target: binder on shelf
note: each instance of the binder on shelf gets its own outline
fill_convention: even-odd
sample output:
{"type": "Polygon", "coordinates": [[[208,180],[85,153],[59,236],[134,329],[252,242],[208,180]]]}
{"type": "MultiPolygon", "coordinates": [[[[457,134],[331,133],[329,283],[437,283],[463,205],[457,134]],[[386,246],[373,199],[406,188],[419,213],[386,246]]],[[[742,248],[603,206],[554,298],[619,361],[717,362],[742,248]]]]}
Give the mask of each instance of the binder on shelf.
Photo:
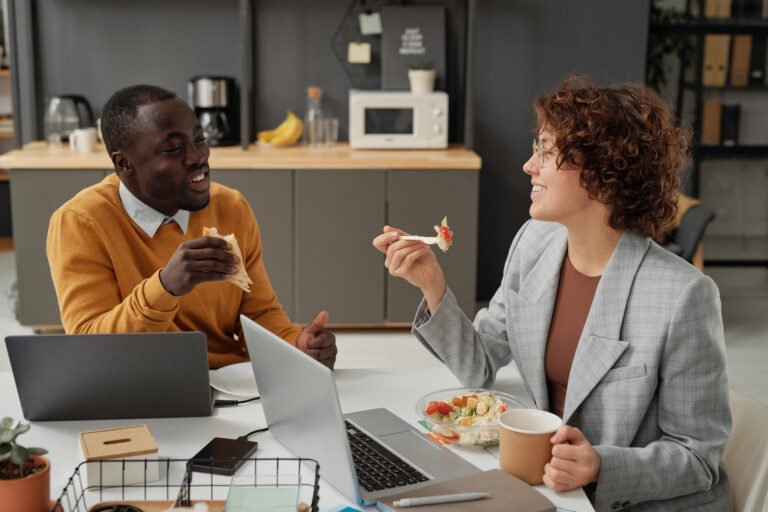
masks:
{"type": "Polygon", "coordinates": [[[726,105],[722,105],[721,137],[722,145],[727,146],[734,146],[738,145],[738,138],[741,106],[739,104],[731,105],[726,105]]]}
{"type": "Polygon", "coordinates": [[[750,57],[752,42],[752,35],[734,35],[732,41],[730,64],[730,85],[735,86],[745,86],[749,84],[750,62],[750,57]]]}
{"type": "Polygon", "coordinates": [[[718,4],[717,15],[718,18],[730,18],[732,14],[732,0],[718,0],[718,4]]]}
{"type": "Polygon", "coordinates": [[[706,0],[704,4],[704,16],[707,18],[714,18],[718,17],[718,10],[719,0],[706,0]]]}
{"type": "Polygon", "coordinates": [[[704,47],[704,66],[702,80],[704,86],[718,87],[726,85],[731,35],[710,34],[705,36],[704,47]]]}
{"type": "Polygon", "coordinates": [[[732,0],[705,0],[704,9],[704,16],[707,18],[730,18],[731,14],[732,0]]]}
{"type": "Polygon", "coordinates": [[[768,45],[768,36],[755,34],[752,39],[752,44],[750,57],[749,80],[749,84],[754,85],[765,85],[766,59],[766,52],[768,45]]]}
{"type": "Polygon", "coordinates": [[[701,145],[720,145],[722,103],[719,101],[705,101],[703,106],[701,136],[701,145]]]}

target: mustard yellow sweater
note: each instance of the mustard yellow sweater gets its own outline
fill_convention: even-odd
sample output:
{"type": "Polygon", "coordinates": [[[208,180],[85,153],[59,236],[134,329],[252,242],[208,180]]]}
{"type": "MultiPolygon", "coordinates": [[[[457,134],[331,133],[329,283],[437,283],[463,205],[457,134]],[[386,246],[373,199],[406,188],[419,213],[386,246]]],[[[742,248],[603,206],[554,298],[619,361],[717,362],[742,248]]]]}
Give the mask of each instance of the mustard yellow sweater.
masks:
{"type": "Polygon", "coordinates": [[[208,339],[209,367],[214,368],[249,360],[238,316],[244,314],[293,344],[300,329],[291,323],[278,301],[263,266],[260,236],[256,220],[247,202],[239,192],[211,182],[211,201],[205,209],[190,213],[187,235],[183,234],[176,223],[163,224],[152,239],[126,214],[118,194],[119,178],[113,173],[98,184],[85,189],[54,212],[50,222],[47,240],[47,255],[58,299],[63,324],[67,333],[119,333],[132,332],[203,331],[208,339]],[[247,272],[254,283],[249,294],[227,281],[203,283],[186,295],[176,297],[165,291],[157,275],[181,243],[202,236],[202,227],[216,227],[221,234],[234,233],[239,243],[247,272]]]}

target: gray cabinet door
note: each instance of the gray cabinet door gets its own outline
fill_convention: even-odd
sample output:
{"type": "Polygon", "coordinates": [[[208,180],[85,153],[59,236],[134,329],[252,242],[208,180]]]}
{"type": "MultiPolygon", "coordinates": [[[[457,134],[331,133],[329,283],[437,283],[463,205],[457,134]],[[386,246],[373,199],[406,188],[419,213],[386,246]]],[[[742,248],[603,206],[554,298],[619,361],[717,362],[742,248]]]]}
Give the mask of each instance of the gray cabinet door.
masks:
{"type": "Polygon", "coordinates": [[[50,217],[56,209],[83,189],[102,180],[108,171],[101,170],[28,170],[11,170],[11,205],[17,273],[18,299],[18,318],[21,325],[38,326],[56,326],[61,324],[59,309],[47,259],[45,248],[50,217]]]}
{"type": "Polygon", "coordinates": [[[357,170],[343,171],[306,170],[296,171],[295,186],[295,203],[296,293],[297,301],[296,320],[303,323],[311,321],[317,313],[324,309],[329,311],[329,323],[380,323],[384,321],[384,286],[385,276],[380,255],[370,243],[385,221],[385,185],[386,171],[357,170]]]}
{"type": "MultiPolygon", "coordinates": [[[[474,315],[476,300],[476,277],[478,213],[478,171],[468,170],[390,170],[388,180],[388,201],[387,224],[417,235],[436,236],[433,226],[439,224],[446,215],[449,225],[454,234],[454,243],[446,253],[433,246],[440,264],[444,271],[447,282],[457,298],[459,305],[471,319],[474,315]]],[[[411,322],[422,296],[421,291],[400,278],[387,275],[387,322],[411,322]]],[[[383,257],[379,264],[383,266],[383,257]]]]}
{"type": "Polygon", "coordinates": [[[293,170],[214,170],[211,174],[212,180],[240,191],[246,199],[254,212],[259,226],[262,240],[264,264],[271,283],[285,312],[292,318],[295,310],[294,300],[293,265],[294,261],[292,229],[293,225],[292,182],[293,170]]]}

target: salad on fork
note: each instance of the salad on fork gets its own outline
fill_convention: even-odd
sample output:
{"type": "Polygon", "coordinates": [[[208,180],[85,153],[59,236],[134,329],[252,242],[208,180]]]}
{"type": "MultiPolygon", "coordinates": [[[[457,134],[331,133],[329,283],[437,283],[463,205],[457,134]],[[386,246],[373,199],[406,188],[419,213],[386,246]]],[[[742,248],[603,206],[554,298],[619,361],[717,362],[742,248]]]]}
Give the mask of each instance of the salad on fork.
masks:
{"type": "Polygon", "coordinates": [[[430,237],[426,236],[420,236],[410,235],[400,236],[399,239],[404,240],[416,240],[421,241],[428,245],[437,244],[440,249],[444,252],[446,252],[452,244],[453,234],[447,223],[447,215],[443,220],[440,226],[434,226],[435,231],[437,232],[437,236],[430,237]]]}

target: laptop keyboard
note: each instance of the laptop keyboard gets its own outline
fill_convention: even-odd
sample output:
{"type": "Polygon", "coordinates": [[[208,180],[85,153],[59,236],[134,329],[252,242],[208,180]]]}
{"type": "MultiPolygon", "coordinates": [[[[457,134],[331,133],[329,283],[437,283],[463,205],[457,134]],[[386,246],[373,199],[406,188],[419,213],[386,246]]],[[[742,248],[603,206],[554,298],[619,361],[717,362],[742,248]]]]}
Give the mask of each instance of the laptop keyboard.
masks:
{"type": "Polygon", "coordinates": [[[349,421],[345,421],[349,441],[352,453],[354,466],[360,486],[370,492],[414,484],[428,480],[427,476],[418,470],[354,426],[349,421]]]}

